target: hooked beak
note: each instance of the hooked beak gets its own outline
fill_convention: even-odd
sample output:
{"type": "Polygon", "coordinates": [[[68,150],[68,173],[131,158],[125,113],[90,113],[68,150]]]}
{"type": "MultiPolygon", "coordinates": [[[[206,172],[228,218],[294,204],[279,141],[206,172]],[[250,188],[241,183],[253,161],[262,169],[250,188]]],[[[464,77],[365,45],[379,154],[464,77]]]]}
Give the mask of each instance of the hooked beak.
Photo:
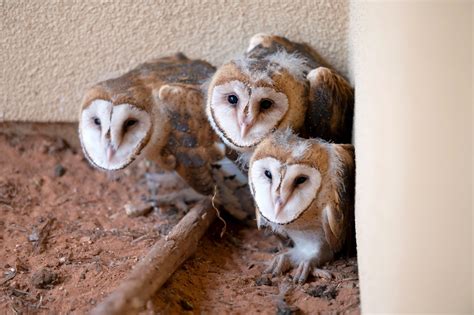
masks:
{"type": "Polygon", "coordinates": [[[283,200],[281,197],[277,197],[275,204],[274,210],[275,214],[275,218],[278,218],[282,210],[285,206],[287,202],[287,200],[283,200]]]}
{"type": "Polygon", "coordinates": [[[249,130],[253,127],[254,121],[246,115],[245,116],[242,120],[239,120],[239,124],[241,133],[241,138],[243,138],[247,135],[249,130]]]}
{"type": "Polygon", "coordinates": [[[243,138],[247,135],[248,131],[252,126],[253,125],[245,122],[240,125],[241,133],[241,138],[243,138]]]}
{"type": "Polygon", "coordinates": [[[107,160],[110,161],[114,155],[115,155],[116,151],[111,144],[107,148],[106,152],[107,160]]]}

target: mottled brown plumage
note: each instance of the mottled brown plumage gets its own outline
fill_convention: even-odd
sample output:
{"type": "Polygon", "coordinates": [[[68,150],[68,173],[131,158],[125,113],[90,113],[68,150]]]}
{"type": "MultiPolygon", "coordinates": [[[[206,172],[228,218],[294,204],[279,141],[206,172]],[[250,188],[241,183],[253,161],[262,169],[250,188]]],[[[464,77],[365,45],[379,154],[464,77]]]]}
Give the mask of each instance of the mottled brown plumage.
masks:
{"type": "Polygon", "coordinates": [[[241,159],[246,165],[249,156],[260,142],[276,130],[290,128],[304,137],[319,137],[330,142],[343,143],[351,143],[351,136],[354,93],[348,82],[328,66],[315,50],[306,44],[293,42],[283,37],[263,34],[257,34],[251,38],[247,52],[239,59],[232,60],[220,67],[212,77],[209,85],[206,112],[215,131],[231,149],[242,155],[241,159]],[[263,101],[270,101],[270,105],[263,106],[263,101]],[[237,97],[232,100],[225,97],[237,97]]]}
{"type": "Polygon", "coordinates": [[[340,143],[351,143],[354,97],[354,92],[348,81],[334,70],[329,68],[329,66],[322,58],[312,47],[305,43],[297,43],[280,36],[261,34],[263,35],[256,35],[251,42],[251,48],[246,54],[247,58],[251,58],[262,67],[267,63],[264,58],[279,51],[285,51],[289,53],[297,54],[305,59],[307,67],[313,70],[309,72],[304,72],[309,83],[308,91],[303,93],[308,96],[307,110],[303,127],[295,126],[294,130],[297,131],[301,130],[302,135],[306,137],[318,137],[331,142],[340,143]]]}
{"type": "Polygon", "coordinates": [[[333,144],[317,139],[303,139],[287,131],[275,133],[259,145],[251,158],[249,172],[249,181],[256,205],[258,225],[269,227],[278,233],[288,236],[294,241],[295,245],[293,249],[277,256],[266,271],[277,274],[287,271],[291,266],[297,268],[295,281],[304,282],[310,272],[318,276],[331,276],[318,268],[333,259],[336,254],[344,250],[348,253],[353,253],[354,245],[354,174],[355,170],[353,145],[347,144],[333,144]]]}
{"type": "Polygon", "coordinates": [[[87,91],[81,107],[81,117],[79,129],[85,154],[92,164],[102,169],[109,170],[123,169],[138,158],[146,158],[155,162],[162,170],[175,171],[193,188],[202,195],[212,195],[218,191],[217,202],[228,203],[226,209],[237,217],[242,218],[246,215],[241,211],[239,203],[223,182],[218,179],[222,177],[213,165],[224,158],[225,151],[221,142],[210,126],[204,111],[204,97],[200,86],[214,73],[215,68],[205,61],[189,59],[180,53],[174,56],[156,59],[141,65],[120,77],[98,83],[87,91]]]}

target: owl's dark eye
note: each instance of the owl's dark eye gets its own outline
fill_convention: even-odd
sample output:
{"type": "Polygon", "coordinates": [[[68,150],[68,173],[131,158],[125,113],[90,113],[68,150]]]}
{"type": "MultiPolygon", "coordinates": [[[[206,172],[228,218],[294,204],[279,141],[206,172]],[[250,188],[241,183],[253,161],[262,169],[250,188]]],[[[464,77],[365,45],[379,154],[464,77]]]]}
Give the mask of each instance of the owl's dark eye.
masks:
{"type": "Polygon", "coordinates": [[[99,118],[95,117],[94,119],[93,117],[93,121],[96,126],[101,126],[101,122],[99,118]]]}
{"type": "Polygon", "coordinates": [[[265,170],[264,174],[267,178],[271,180],[272,179],[272,175],[270,171],[269,170],[265,170]]]}
{"type": "Polygon", "coordinates": [[[233,95],[229,95],[227,98],[228,102],[233,105],[237,104],[238,102],[238,97],[236,95],[232,94],[233,95]]]}
{"type": "Polygon", "coordinates": [[[125,122],[124,126],[128,128],[129,127],[135,126],[138,122],[138,120],[134,119],[127,119],[125,122]]]}
{"type": "Polygon", "coordinates": [[[294,181],[294,185],[297,186],[298,186],[304,183],[309,178],[305,176],[301,176],[297,177],[294,181]]]}
{"type": "Polygon", "coordinates": [[[260,109],[265,110],[266,110],[272,107],[273,103],[273,101],[269,99],[262,99],[260,102],[260,109]]]}
{"type": "Polygon", "coordinates": [[[138,125],[138,120],[137,120],[133,118],[129,118],[131,119],[127,119],[123,124],[123,128],[124,132],[128,130],[130,128],[136,125],[137,123],[138,125]]]}

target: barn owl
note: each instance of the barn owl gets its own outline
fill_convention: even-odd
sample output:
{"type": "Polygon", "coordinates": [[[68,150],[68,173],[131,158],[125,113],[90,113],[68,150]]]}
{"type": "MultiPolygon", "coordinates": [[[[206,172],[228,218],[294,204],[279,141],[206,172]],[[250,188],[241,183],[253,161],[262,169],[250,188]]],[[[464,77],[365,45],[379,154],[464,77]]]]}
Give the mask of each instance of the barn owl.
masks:
{"type": "Polygon", "coordinates": [[[351,138],[353,103],[353,90],[345,79],[332,70],[324,66],[325,64],[315,51],[306,44],[294,43],[282,37],[262,34],[257,34],[251,38],[247,51],[241,59],[233,60],[220,67],[209,82],[206,106],[206,113],[211,124],[215,131],[228,146],[239,153],[243,162],[247,162],[255,147],[273,131],[289,127],[308,137],[318,137],[339,143],[350,143],[351,138]]]}
{"type": "Polygon", "coordinates": [[[256,206],[258,227],[266,226],[274,231],[290,238],[294,244],[293,248],[275,257],[265,272],[277,275],[287,271],[292,267],[296,268],[293,280],[298,283],[304,283],[310,273],[316,276],[331,278],[331,274],[320,267],[334,258],[335,254],[353,241],[354,155],[353,146],[349,144],[332,144],[319,139],[303,139],[288,131],[278,131],[258,145],[250,161],[249,174],[249,182],[256,206]]]}
{"type": "Polygon", "coordinates": [[[194,189],[202,195],[213,195],[216,186],[219,191],[219,197],[231,214],[241,218],[246,215],[225,179],[230,175],[225,172],[229,169],[221,166],[225,162],[223,145],[213,131],[208,122],[204,111],[204,98],[200,85],[214,73],[215,68],[206,62],[199,60],[191,60],[182,54],[177,55],[150,61],[119,77],[98,83],[88,90],[81,107],[79,133],[84,153],[91,164],[100,169],[108,171],[122,170],[135,161],[144,158],[154,161],[161,170],[175,171],[194,189]]]}

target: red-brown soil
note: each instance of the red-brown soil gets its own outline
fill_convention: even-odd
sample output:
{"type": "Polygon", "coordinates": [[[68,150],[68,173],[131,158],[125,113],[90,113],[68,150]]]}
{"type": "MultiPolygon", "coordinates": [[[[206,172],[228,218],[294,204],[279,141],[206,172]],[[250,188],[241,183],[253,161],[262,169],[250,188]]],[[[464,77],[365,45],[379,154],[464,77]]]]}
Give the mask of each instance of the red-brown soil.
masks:
{"type": "MultiPolygon", "coordinates": [[[[124,204],[137,201],[147,196],[147,189],[142,179],[143,167],[138,167],[115,178],[91,168],[80,151],[70,148],[61,140],[39,136],[8,136],[0,134],[0,266],[0,314],[40,313],[51,314],[86,313],[114,289],[157,239],[164,236],[184,214],[172,207],[163,208],[146,216],[131,218],[124,213],[124,204]]],[[[197,253],[183,265],[148,303],[144,314],[204,313],[216,314],[276,314],[359,313],[359,294],[356,258],[341,259],[326,267],[344,280],[311,279],[303,286],[292,285],[290,274],[280,277],[262,277],[261,273],[275,252],[284,248],[283,242],[270,233],[240,224],[226,217],[227,230],[221,239],[222,222],[216,221],[201,242],[197,253]]]]}

